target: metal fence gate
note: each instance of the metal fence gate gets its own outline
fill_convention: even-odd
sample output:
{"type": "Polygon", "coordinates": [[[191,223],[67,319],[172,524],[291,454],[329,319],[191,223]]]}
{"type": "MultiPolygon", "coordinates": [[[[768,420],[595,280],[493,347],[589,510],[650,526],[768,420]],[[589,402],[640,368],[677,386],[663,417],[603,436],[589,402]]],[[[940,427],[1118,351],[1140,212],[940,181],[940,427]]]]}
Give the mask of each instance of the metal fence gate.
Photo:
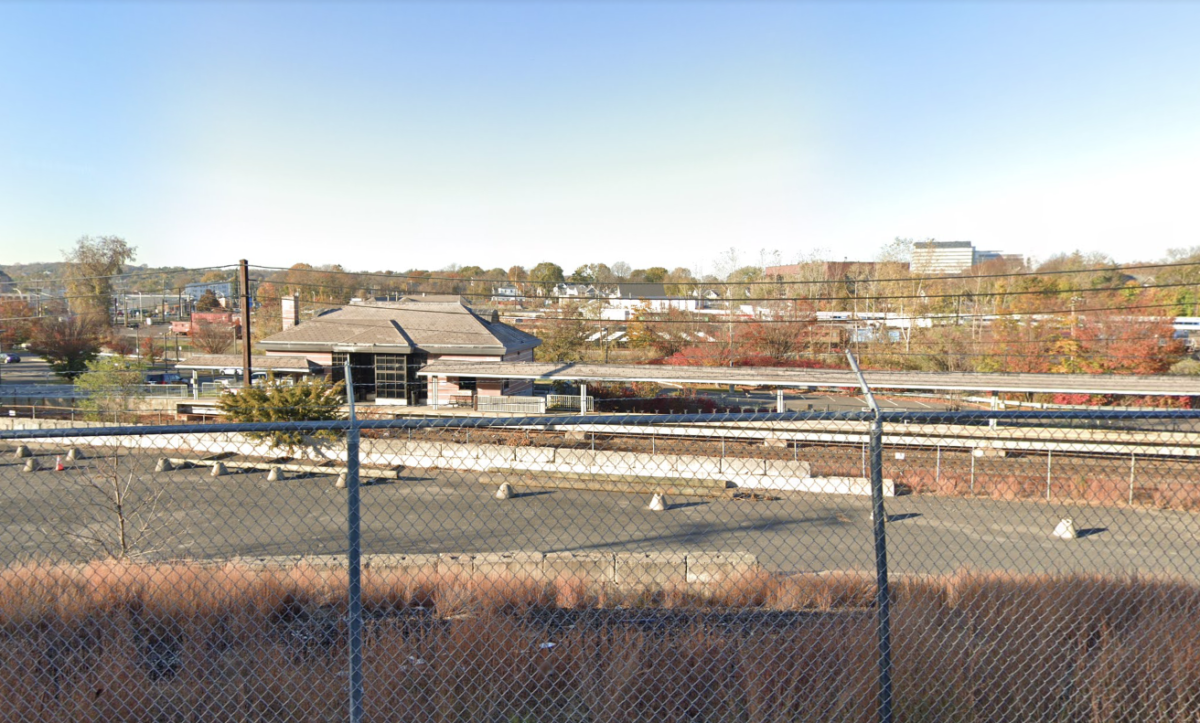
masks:
{"type": "Polygon", "coordinates": [[[289,424],[37,428],[0,430],[0,720],[11,721],[680,721],[1200,721],[1200,461],[1200,412],[1142,412],[977,412],[452,418],[289,424]]]}

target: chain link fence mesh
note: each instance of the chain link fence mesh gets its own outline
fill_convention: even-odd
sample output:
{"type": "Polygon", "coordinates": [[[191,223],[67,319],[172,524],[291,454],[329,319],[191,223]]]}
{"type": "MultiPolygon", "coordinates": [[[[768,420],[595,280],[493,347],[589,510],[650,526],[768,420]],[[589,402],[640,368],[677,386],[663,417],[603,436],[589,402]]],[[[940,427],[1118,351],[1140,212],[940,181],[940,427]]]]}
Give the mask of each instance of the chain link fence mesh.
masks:
{"type": "Polygon", "coordinates": [[[870,479],[872,414],[856,413],[683,416],[468,417],[321,423],[106,428],[65,421],[0,432],[0,721],[322,721],[356,719],[351,696],[361,679],[362,721],[680,721],[968,721],[1197,721],[1200,717],[1200,593],[1198,573],[1200,413],[886,412],[880,439],[892,645],[881,659],[876,553],[870,479]],[[348,555],[348,496],[357,491],[361,502],[361,594],[348,555]],[[880,670],[890,673],[892,694],[881,701],[880,670]],[[359,436],[358,462],[347,457],[347,436],[359,436]]]}

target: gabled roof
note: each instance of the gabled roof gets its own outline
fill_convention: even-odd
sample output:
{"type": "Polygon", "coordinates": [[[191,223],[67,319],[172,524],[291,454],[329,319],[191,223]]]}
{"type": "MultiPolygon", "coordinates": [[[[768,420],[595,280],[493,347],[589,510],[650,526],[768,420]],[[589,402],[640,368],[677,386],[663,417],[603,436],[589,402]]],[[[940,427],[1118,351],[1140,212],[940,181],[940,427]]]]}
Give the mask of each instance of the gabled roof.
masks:
{"type": "Polygon", "coordinates": [[[386,353],[410,353],[415,349],[437,353],[501,354],[535,348],[541,342],[536,337],[502,323],[483,318],[456,298],[409,297],[395,302],[372,301],[352,304],[330,311],[262,340],[258,345],[270,351],[356,351],[386,353]]]}
{"type": "Polygon", "coordinates": [[[634,282],[632,283],[622,283],[617,285],[610,298],[625,299],[668,299],[664,283],[642,282],[634,282]]]}

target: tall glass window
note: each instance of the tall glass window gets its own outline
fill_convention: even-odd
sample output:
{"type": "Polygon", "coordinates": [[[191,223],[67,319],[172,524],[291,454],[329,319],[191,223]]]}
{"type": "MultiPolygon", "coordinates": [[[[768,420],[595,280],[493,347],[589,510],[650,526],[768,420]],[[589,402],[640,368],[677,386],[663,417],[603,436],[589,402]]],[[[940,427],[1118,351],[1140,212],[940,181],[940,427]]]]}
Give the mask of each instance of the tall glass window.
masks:
{"type": "Polygon", "coordinates": [[[375,390],[377,398],[400,399],[407,399],[408,382],[407,373],[407,355],[393,354],[375,354],[375,390]]]}

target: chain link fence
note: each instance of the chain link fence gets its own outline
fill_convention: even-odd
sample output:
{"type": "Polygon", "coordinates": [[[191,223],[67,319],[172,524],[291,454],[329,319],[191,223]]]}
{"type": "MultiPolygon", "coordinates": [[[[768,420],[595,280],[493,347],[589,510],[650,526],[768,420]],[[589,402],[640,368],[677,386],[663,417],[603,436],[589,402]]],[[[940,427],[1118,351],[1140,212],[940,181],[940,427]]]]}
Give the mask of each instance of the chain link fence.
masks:
{"type": "Polygon", "coordinates": [[[0,431],[0,720],[23,721],[696,721],[1197,721],[1200,717],[1199,412],[1046,412],[1043,411],[534,416],[133,427],[70,426],[0,431]]]}

